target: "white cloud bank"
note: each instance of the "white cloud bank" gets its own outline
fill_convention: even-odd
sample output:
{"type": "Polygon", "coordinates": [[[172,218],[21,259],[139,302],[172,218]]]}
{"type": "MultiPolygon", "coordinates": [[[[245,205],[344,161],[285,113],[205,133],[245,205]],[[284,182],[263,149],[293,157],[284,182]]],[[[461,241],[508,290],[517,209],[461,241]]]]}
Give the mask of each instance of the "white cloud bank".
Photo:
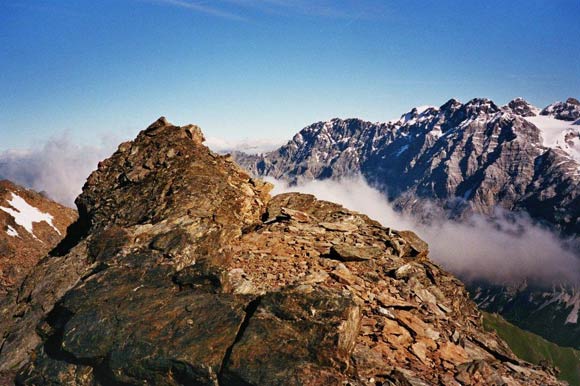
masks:
{"type": "Polygon", "coordinates": [[[98,162],[112,154],[115,148],[113,139],[107,140],[98,146],[82,146],[73,142],[65,133],[52,139],[43,144],[26,151],[7,151],[0,153],[0,179],[7,179],[15,183],[37,191],[43,191],[52,199],[70,207],[74,207],[74,200],[81,191],[83,185],[90,173],[96,169],[98,162]]]}
{"type": "Polygon", "coordinates": [[[362,177],[339,181],[312,181],[299,186],[289,187],[282,181],[268,180],[275,185],[274,194],[292,191],[313,194],[320,199],[339,203],[348,208],[365,214],[386,226],[401,230],[411,229],[430,244],[430,257],[436,262],[466,281],[482,279],[498,284],[518,282],[524,280],[533,283],[548,285],[552,283],[566,281],[580,285],[580,257],[563,247],[563,241],[550,231],[533,224],[531,220],[522,216],[511,222],[504,220],[491,222],[481,216],[474,216],[466,223],[446,221],[431,225],[418,224],[411,218],[396,212],[382,194],[370,187],[362,177]]]}
{"type": "Polygon", "coordinates": [[[268,152],[276,149],[285,144],[288,140],[278,139],[271,139],[267,138],[259,139],[249,139],[249,138],[237,140],[229,140],[217,137],[208,137],[204,143],[207,146],[213,151],[221,154],[228,153],[235,151],[240,151],[249,154],[258,154],[268,152]]]}

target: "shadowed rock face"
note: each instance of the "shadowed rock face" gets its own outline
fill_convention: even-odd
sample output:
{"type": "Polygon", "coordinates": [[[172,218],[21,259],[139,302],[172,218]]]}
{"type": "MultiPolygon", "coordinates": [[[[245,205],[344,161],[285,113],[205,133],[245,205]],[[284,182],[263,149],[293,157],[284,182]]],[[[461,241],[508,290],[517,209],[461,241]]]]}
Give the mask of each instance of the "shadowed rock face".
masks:
{"type": "Polygon", "coordinates": [[[534,367],[517,359],[499,338],[482,330],[480,314],[460,282],[429,261],[427,246],[411,231],[399,232],[382,226],[367,217],[309,195],[287,194],[269,198],[270,185],[251,178],[228,157],[218,156],[202,145],[203,136],[196,126],[175,127],[162,118],[131,142],[125,143],[91,175],[77,201],[80,217],[75,229],[60,246],[58,254],[43,260],[26,279],[20,289],[1,301],[0,329],[2,336],[0,367],[5,381],[15,379],[18,384],[124,385],[131,384],[181,385],[370,384],[402,385],[445,384],[487,385],[491,383],[517,385],[559,384],[548,369],[534,367]]]}
{"type": "Polygon", "coordinates": [[[525,117],[537,116],[540,111],[522,98],[517,98],[507,103],[507,105],[503,107],[505,111],[511,112],[517,115],[525,117]]]}

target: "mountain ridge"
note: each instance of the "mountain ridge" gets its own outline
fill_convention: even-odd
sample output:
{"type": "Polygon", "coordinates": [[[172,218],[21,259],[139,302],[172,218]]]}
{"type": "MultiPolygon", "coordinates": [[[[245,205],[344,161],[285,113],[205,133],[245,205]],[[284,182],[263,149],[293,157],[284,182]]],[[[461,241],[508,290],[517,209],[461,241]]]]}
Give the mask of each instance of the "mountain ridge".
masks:
{"type": "MultiPolygon", "coordinates": [[[[374,123],[357,119],[335,119],[310,125],[299,132],[285,145],[276,150],[259,155],[233,154],[234,158],[255,175],[283,179],[293,183],[315,179],[340,178],[360,173],[373,185],[384,191],[397,208],[417,214],[422,212],[421,199],[437,200],[440,207],[452,207],[448,214],[452,219],[472,212],[488,214],[497,206],[510,210],[525,211],[538,221],[557,228],[568,235],[576,235],[580,233],[579,204],[580,159],[577,152],[580,147],[580,127],[547,116],[548,107],[541,111],[518,97],[501,108],[487,98],[475,98],[464,104],[453,98],[438,108],[427,106],[420,110],[414,108],[399,119],[383,123],[374,123]],[[539,117],[570,126],[557,134],[539,128],[529,119],[539,117]],[[410,208],[408,195],[419,199],[419,208],[410,208]],[[545,146],[543,137],[550,136],[550,143],[545,146]]],[[[580,105],[558,102],[550,106],[568,106],[573,111],[580,110],[580,105]]]]}
{"type": "MultiPolygon", "coordinates": [[[[485,98],[475,98],[464,104],[453,98],[439,107],[426,106],[414,109],[387,123],[374,123],[356,119],[336,119],[315,123],[301,130],[285,145],[276,150],[259,155],[233,154],[234,158],[256,176],[267,176],[297,184],[313,180],[340,179],[359,174],[388,198],[395,209],[425,223],[436,223],[442,219],[466,221],[475,213],[495,218],[499,207],[501,216],[522,213],[566,238],[572,251],[580,255],[580,130],[574,120],[580,109],[576,99],[570,98],[565,102],[556,102],[541,110],[518,97],[502,107],[485,98]]],[[[540,310],[545,320],[549,318],[552,306],[539,309],[535,302],[522,302],[523,296],[516,304],[527,309],[526,313],[540,310]]],[[[560,324],[569,338],[556,340],[560,344],[573,344],[577,324],[560,324]]],[[[507,299],[503,294],[510,291],[509,285],[504,287],[492,286],[487,293],[487,299],[507,299]]],[[[553,305],[562,308],[565,291],[555,295],[553,305]]],[[[510,301],[499,304],[485,303],[494,311],[506,308],[510,301]]],[[[550,336],[547,330],[532,329],[542,336],[550,336]]],[[[537,293],[538,298],[543,296],[543,290],[537,293]]]]}
{"type": "MultiPolygon", "coordinates": [[[[397,207],[399,199],[404,202],[398,206],[419,214],[422,208],[413,209],[404,204],[406,194],[438,201],[442,208],[461,198],[468,204],[457,213],[450,212],[452,217],[459,216],[464,212],[490,213],[493,207],[498,206],[511,210],[523,210],[539,221],[545,222],[568,234],[580,234],[579,162],[569,148],[580,149],[580,128],[564,133],[560,142],[551,147],[542,143],[542,130],[526,119],[531,112],[538,110],[520,98],[513,101],[501,108],[487,98],[475,98],[463,105],[453,98],[439,108],[413,109],[398,120],[387,123],[373,123],[357,119],[336,119],[311,125],[303,129],[281,148],[265,154],[249,156],[234,152],[235,159],[255,175],[284,179],[292,183],[313,179],[339,178],[360,172],[373,184],[384,190],[397,207]],[[526,105],[521,115],[515,113],[510,104],[526,105]]],[[[566,103],[574,109],[580,111],[580,106],[566,103]]]]}
{"type": "Polygon", "coordinates": [[[532,365],[518,359],[498,336],[483,329],[481,315],[459,281],[428,260],[428,246],[412,232],[387,229],[368,217],[310,195],[292,193],[269,197],[270,185],[251,177],[229,157],[217,155],[202,145],[203,135],[197,126],[178,127],[161,118],[119,149],[92,173],[76,201],[79,211],[78,232],[70,233],[68,241],[36,266],[17,291],[0,300],[0,329],[3,333],[0,348],[0,372],[22,385],[61,383],[78,385],[153,384],[179,385],[280,384],[426,385],[436,383],[445,385],[466,384],[559,385],[551,368],[532,365]]]}

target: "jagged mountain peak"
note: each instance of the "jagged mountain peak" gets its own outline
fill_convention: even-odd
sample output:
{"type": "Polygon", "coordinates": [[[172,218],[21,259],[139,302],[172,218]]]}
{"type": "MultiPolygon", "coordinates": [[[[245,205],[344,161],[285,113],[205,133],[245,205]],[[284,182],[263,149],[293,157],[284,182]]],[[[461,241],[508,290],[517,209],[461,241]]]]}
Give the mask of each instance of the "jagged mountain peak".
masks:
{"type": "Polygon", "coordinates": [[[518,97],[508,102],[505,106],[501,106],[504,110],[523,117],[531,117],[539,115],[540,110],[527,101],[523,97],[518,97]]]}
{"type": "Polygon", "coordinates": [[[173,126],[167,119],[165,116],[161,116],[155,121],[146,128],[145,131],[149,131],[154,130],[161,127],[172,126],[173,126]]]}
{"type": "Polygon", "coordinates": [[[567,121],[577,121],[580,117],[580,102],[575,98],[570,97],[564,102],[556,102],[549,105],[543,109],[540,113],[540,115],[553,117],[556,119],[567,121]]]}
{"type": "Polygon", "coordinates": [[[429,105],[421,105],[423,106],[418,106],[413,108],[411,111],[414,114],[419,115],[424,113],[430,110],[434,110],[436,111],[439,109],[435,106],[429,105]]]}
{"type": "Polygon", "coordinates": [[[356,118],[348,118],[346,119],[336,118],[326,121],[322,121],[309,125],[298,132],[293,138],[289,145],[296,144],[319,142],[328,144],[339,143],[345,143],[356,138],[362,133],[370,128],[379,127],[386,128],[387,124],[375,123],[356,118]]]}
{"type": "Polygon", "coordinates": [[[399,120],[389,122],[397,126],[410,126],[419,123],[424,122],[436,116],[439,110],[436,106],[425,105],[423,106],[418,106],[413,108],[408,112],[402,115],[399,120]]]}
{"type": "Polygon", "coordinates": [[[293,193],[269,197],[269,185],[250,177],[228,157],[215,154],[201,144],[202,133],[194,126],[177,127],[159,120],[130,142],[126,142],[91,175],[77,201],[86,232],[77,236],[77,243],[63,256],[44,258],[15,293],[1,300],[0,331],[4,331],[0,348],[0,373],[16,375],[16,384],[66,384],[101,386],[112,384],[198,384],[202,385],[281,384],[453,384],[479,385],[502,381],[515,385],[559,385],[550,372],[517,359],[502,340],[482,328],[481,315],[460,282],[428,260],[428,246],[411,231],[398,231],[384,227],[365,216],[313,196],[293,193]]]}
{"type": "Polygon", "coordinates": [[[193,141],[198,144],[202,144],[205,140],[203,134],[198,126],[191,124],[184,126],[180,127],[174,125],[170,122],[163,116],[162,116],[146,128],[143,133],[149,136],[153,136],[157,135],[161,133],[166,134],[168,130],[173,131],[177,131],[181,130],[193,141]]]}
{"type": "Polygon", "coordinates": [[[449,119],[456,121],[460,121],[471,118],[476,118],[482,115],[487,116],[500,112],[500,108],[492,101],[486,98],[474,98],[464,104],[454,98],[452,98],[438,108],[434,106],[421,106],[413,108],[408,112],[402,115],[400,119],[395,121],[389,122],[395,125],[409,127],[418,124],[424,125],[433,122],[449,119]]]}
{"type": "Polygon", "coordinates": [[[451,98],[440,107],[441,110],[450,110],[459,108],[462,104],[461,101],[456,98],[451,98]]]}
{"type": "MultiPolygon", "coordinates": [[[[88,178],[79,197],[75,201],[79,210],[80,217],[77,223],[82,235],[119,227],[139,232],[146,226],[148,233],[164,232],[167,222],[175,222],[175,228],[191,226],[191,215],[214,215],[213,221],[224,224],[221,233],[236,232],[258,220],[262,210],[263,202],[270,189],[268,185],[254,181],[228,157],[215,154],[203,145],[204,137],[199,127],[194,125],[175,126],[162,117],[141,132],[133,141],[122,143],[111,157],[99,163],[98,168],[88,178]]],[[[64,244],[74,242],[66,239],[64,244]]],[[[69,239],[79,235],[69,235],[69,239]]]]}
{"type": "Polygon", "coordinates": [[[337,178],[363,173],[370,181],[386,187],[388,197],[419,194],[423,199],[440,200],[445,207],[445,201],[460,198],[468,202],[461,210],[453,211],[453,216],[472,212],[491,213],[496,205],[511,210],[525,210],[542,221],[552,224],[568,233],[580,228],[580,223],[563,214],[569,207],[576,214],[575,203],[578,192],[575,184],[580,166],[580,138],[576,129],[566,122],[552,117],[534,116],[536,109],[524,100],[518,98],[501,108],[488,98],[475,98],[464,104],[453,98],[439,108],[413,109],[398,120],[383,124],[355,120],[349,131],[345,121],[331,121],[324,124],[325,130],[310,130],[306,136],[304,130],[289,144],[262,157],[238,158],[252,173],[286,179],[292,183],[312,179],[337,178]],[[564,180],[567,187],[558,189],[564,196],[553,202],[545,193],[549,186],[559,186],[564,180]],[[541,157],[550,149],[559,149],[556,159],[541,157]],[[550,209],[539,203],[550,201],[550,209]],[[503,181],[498,192],[498,178],[503,181]]]}
{"type": "Polygon", "coordinates": [[[467,116],[470,116],[484,114],[493,114],[499,112],[500,108],[491,100],[487,98],[474,98],[463,105],[461,109],[465,111],[467,116]]]}
{"type": "Polygon", "coordinates": [[[464,104],[466,105],[481,106],[485,106],[494,104],[492,100],[488,98],[484,97],[475,97],[464,104]]]}
{"type": "MultiPolygon", "coordinates": [[[[401,115],[399,119],[390,120],[387,124],[397,128],[402,126],[408,128],[418,124],[423,125],[442,120],[450,119],[456,122],[460,122],[466,119],[475,118],[482,116],[492,116],[499,113],[509,113],[520,116],[533,116],[539,110],[522,98],[517,98],[500,108],[491,100],[487,98],[474,98],[463,104],[459,100],[452,98],[439,107],[427,105],[414,107],[409,111],[401,115]]],[[[379,122],[373,123],[356,118],[344,119],[334,118],[330,120],[319,122],[306,127],[300,132],[307,132],[311,134],[317,134],[323,132],[330,132],[331,134],[335,131],[348,126],[351,128],[358,126],[385,125],[379,122]]]]}

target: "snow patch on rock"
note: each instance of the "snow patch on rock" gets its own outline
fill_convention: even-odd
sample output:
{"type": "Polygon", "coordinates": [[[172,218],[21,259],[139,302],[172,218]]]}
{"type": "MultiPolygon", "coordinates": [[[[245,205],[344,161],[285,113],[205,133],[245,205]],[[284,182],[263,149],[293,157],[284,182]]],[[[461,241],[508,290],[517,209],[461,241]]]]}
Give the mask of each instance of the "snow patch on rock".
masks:
{"type": "Polygon", "coordinates": [[[38,209],[30,205],[22,198],[14,193],[11,193],[11,197],[8,201],[9,207],[4,207],[0,206],[0,209],[12,216],[17,224],[24,228],[36,238],[33,232],[33,224],[36,223],[45,222],[49,225],[60,235],[60,231],[53,225],[53,216],[47,213],[42,212],[38,209]]]}
{"type": "Polygon", "coordinates": [[[567,318],[565,323],[568,324],[574,324],[578,323],[578,314],[580,310],[580,299],[578,299],[574,304],[573,308],[571,312],[567,318]]]}
{"type": "Polygon", "coordinates": [[[17,231],[15,229],[8,225],[7,227],[7,231],[6,232],[9,236],[14,237],[18,237],[19,235],[17,231]]]}

